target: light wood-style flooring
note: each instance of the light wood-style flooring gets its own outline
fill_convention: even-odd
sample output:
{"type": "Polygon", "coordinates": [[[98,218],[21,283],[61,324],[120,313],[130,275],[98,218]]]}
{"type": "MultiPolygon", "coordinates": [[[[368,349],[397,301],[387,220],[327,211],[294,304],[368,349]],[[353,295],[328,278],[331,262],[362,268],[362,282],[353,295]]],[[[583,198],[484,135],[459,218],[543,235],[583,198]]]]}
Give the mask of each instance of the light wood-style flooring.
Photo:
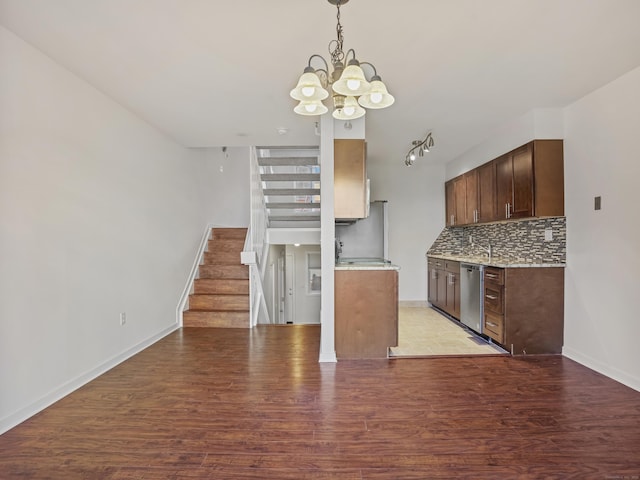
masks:
{"type": "Polygon", "coordinates": [[[499,356],[348,361],[331,364],[318,364],[319,326],[263,326],[252,330],[185,328],[169,336],[0,437],[0,479],[108,480],[159,479],[347,479],[352,480],[409,479],[637,479],[640,474],[640,393],[560,356],[519,357],[499,356]]]}
{"type": "Polygon", "coordinates": [[[507,353],[497,345],[489,343],[479,336],[469,330],[462,327],[460,323],[446,317],[432,308],[424,307],[411,307],[401,306],[399,310],[398,347],[391,347],[391,355],[395,357],[430,356],[492,355],[498,355],[507,353]]]}

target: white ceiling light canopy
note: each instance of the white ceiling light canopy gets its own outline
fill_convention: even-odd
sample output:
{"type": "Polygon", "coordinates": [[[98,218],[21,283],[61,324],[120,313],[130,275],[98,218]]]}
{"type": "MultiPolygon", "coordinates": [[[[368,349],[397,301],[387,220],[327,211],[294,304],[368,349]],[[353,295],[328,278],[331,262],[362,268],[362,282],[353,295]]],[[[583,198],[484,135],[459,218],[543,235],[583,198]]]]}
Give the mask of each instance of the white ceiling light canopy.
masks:
{"type": "Polygon", "coordinates": [[[293,110],[297,113],[303,115],[320,115],[325,113],[329,110],[321,102],[328,97],[331,89],[334,109],[332,116],[341,120],[349,120],[361,117],[366,113],[365,108],[378,109],[385,108],[393,104],[395,99],[388,91],[377,72],[375,66],[368,62],[359,62],[356,57],[355,50],[349,49],[345,54],[343,50],[343,33],[340,21],[340,6],[350,0],[327,0],[337,7],[337,40],[332,40],[329,44],[329,52],[331,56],[331,72],[328,63],[321,55],[314,54],[309,58],[308,63],[295,88],[290,92],[290,96],[300,102],[293,110]],[[362,66],[368,66],[373,70],[373,74],[368,80],[362,66]],[[322,64],[319,68],[313,68],[312,63],[315,59],[322,64]],[[351,54],[351,58],[346,67],[344,62],[351,54]]]}

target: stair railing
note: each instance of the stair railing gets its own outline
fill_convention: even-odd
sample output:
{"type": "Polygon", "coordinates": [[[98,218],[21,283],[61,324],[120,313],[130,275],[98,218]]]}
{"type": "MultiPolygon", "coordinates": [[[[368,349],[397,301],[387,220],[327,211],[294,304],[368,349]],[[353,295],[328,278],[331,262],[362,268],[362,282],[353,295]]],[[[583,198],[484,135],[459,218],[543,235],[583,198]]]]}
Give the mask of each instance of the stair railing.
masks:
{"type": "Polygon", "coordinates": [[[263,282],[266,270],[266,258],[268,254],[267,232],[268,224],[268,218],[265,198],[263,193],[256,149],[252,146],[250,154],[250,192],[251,198],[250,223],[241,257],[242,263],[249,266],[250,272],[250,314],[251,328],[259,323],[271,323],[264,293],[263,282]]]}

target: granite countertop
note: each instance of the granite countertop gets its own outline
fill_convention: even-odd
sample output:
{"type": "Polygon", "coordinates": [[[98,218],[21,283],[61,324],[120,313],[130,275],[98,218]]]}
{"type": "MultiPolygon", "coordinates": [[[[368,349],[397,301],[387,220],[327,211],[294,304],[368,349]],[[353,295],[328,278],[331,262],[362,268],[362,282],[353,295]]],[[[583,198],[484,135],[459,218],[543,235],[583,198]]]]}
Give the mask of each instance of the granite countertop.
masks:
{"type": "Polygon", "coordinates": [[[341,258],[335,265],[335,270],[400,270],[399,266],[393,264],[387,260],[379,258],[341,258]]]}
{"type": "Polygon", "coordinates": [[[538,268],[543,267],[566,267],[566,263],[556,262],[539,262],[531,260],[521,259],[514,260],[504,258],[497,256],[493,257],[490,262],[487,255],[477,256],[451,255],[435,254],[426,253],[428,257],[440,259],[457,261],[462,262],[502,268],[529,268],[534,267],[538,268]]]}

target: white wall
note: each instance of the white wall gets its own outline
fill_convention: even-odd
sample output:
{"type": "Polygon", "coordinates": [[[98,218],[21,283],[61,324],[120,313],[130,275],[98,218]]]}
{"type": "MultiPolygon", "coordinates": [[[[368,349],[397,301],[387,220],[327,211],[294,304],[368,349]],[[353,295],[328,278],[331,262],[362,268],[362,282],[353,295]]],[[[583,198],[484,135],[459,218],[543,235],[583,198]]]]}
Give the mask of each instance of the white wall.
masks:
{"type": "MultiPolygon", "coordinates": [[[[0,432],[4,431],[176,327],[176,308],[206,224],[216,222],[209,179],[215,184],[205,154],[184,149],[9,32],[0,27],[0,301],[0,432]],[[120,327],[119,314],[126,311],[127,323],[120,327]]],[[[236,219],[224,218],[225,223],[236,223],[236,219]]]]}
{"type": "Polygon", "coordinates": [[[250,165],[250,147],[225,147],[226,152],[221,147],[217,148],[194,149],[193,154],[199,155],[204,167],[204,172],[199,178],[199,189],[205,197],[205,204],[209,213],[215,219],[214,226],[221,227],[248,227],[250,222],[250,195],[249,191],[250,165]]]}
{"type": "Polygon", "coordinates": [[[640,67],[565,108],[565,188],[567,227],[567,263],[565,287],[565,355],[640,391],[640,350],[637,343],[640,336],[640,325],[637,302],[640,289],[640,214],[638,210],[638,180],[640,176],[640,157],[637,138],[640,127],[640,67]],[[602,210],[594,211],[594,196],[602,196],[602,210]]]}
{"type": "Polygon", "coordinates": [[[534,139],[560,139],[564,138],[563,109],[535,109],[501,126],[486,140],[463,154],[459,157],[447,163],[445,178],[448,180],[468,171],[518,147],[534,139]]]}
{"type": "Polygon", "coordinates": [[[426,252],[444,227],[445,210],[444,197],[444,166],[428,164],[428,155],[423,162],[407,168],[402,161],[385,162],[379,161],[368,163],[368,174],[371,180],[371,200],[388,200],[389,260],[400,266],[399,279],[399,300],[405,302],[421,302],[426,304],[427,296],[426,252]]]}

